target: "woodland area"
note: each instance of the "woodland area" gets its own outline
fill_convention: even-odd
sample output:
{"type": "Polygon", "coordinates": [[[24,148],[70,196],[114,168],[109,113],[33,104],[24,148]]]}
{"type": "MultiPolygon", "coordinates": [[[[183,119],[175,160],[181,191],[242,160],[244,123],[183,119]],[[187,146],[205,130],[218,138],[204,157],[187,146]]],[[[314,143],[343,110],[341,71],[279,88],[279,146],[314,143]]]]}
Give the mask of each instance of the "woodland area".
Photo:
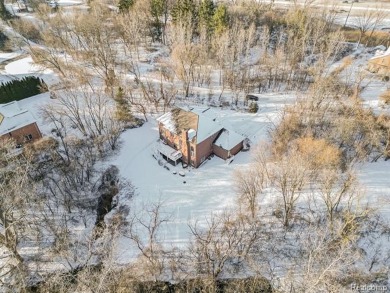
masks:
{"type": "MultiPolygon", "coordinates": [[[[2,252],[0,266],[0,284],[5,292],[324,292],[348,292],[352,284],[387,285],[390,264],[389,223],[362,199],[366,197],[357,177],[356,167],[360,162],[386,160],[390,157],[390,116],[376,113],[363,105],[360,95],[367,72],[352,70],[349,54],[359,46],[390,45],[390,35],[377,32],[377,26],[386,15],[380,10],[364,12],[354,28],[346,28],[337,23],[335,9],[317,9],[309,4],[280,9],[267,1],[151,0],[89,1],[87,9],[66,10],[33,0],[29,2],[34,18],[11,17],[7,22],[18,34],[20,41],[12,40],[8,47],[26,45],[35,63],[52,70],[59,76],[61,82],[49,88],[53,102],[40,111],[46,123],[52,126],[51,135],[24,147],[23,155],[13,156],[14,142],[0,139],[0,241],[2,252]],[[160,234],[171,217],[163,211],[163,202],[150,203],[136,208],[131,201],[137,194],[136,187],[112,165],[102,170],[98,166],[120,149],[121,135],[125,129],[139,127],[153,115],[167,112],[179,101],[229,107],[236,110],[245,109],[245,95],[273,91],[297,92],[297,102],[285,107],[278,122],[269,131],[269,140],[252,148],[253,161],[248,167],[234,172],[235,203],[231,209],[189,223],[190,234],[187,245],[170,247],[160,241],[160,234]],[[134,262],[118,264],[117,245],[121,238],[130,239],[135,251],[134,262]]],[[[389,100],[387,91],[382,97],[385,103],[389,100]]]]}

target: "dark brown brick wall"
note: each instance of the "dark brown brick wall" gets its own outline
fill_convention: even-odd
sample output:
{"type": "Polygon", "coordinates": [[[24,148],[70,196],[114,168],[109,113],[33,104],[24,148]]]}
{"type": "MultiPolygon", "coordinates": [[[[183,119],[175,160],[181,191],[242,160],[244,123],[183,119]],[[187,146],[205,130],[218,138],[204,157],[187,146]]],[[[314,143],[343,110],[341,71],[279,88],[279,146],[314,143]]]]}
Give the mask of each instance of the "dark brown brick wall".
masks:
{"type": "Polygon", "coordinates": [[[219,134],[222,130],[212,135],[208,138],[197,145],[195,153],[194,163],[194,167],[198,167],[202,162],[203,157],[205,161],[213,152],[213,143],[219,134]]]}
{"type": "Polygon", "coordinates": [[[160,123],[159,122],[159,127],[160,139],[161,139],[167,142],[167,144],[173,148],[181,151],[183,156],[182,158],[183,162],[188,163],[188,156],[189,152],[188,152],[186,132],[183,131],[183,132],[178,135],[173,133],[172,133],[168,130],[160,123]]]}
{"type": "MultiPolygon", "coordinates": [[[[159,128],[160,138],[167,142],[167,144],[173,148],[181,151],[183,156],[182,158],[183,162],[187,163],[197,168],[203,163],[202,158],[205,160],[213,153],[225,160],[228,158],[228,151],[225,150],[213,144],[213,143],[218,136],[222,130],[212,135],[208,138],[197,145],[191,142],[187,143],[186,131],[178,135],[171,133],[159,122],[159,128]],[[192,145],[194,152],[192,157],[190,151],[192,145]],[[188,160],[188,156],[190,156],[190,160],[188,160]]],[[[237,154],[243,147],[243,141],[233,148],[230,152],[231,156],[237,154]]]]}
{"type": "MultiPolygon", "coordinates": [[[[228,151],[216,145],[213,145],[213,150],[214,154],[221,158],[225,160],[228,159],[228,151]]],[[[230,154],[231,156],[235,155],[239,152],[240,152],[243,147],[243,142],[240,142],[240,143],[231,149],[230,154]]]]}
{"type": "Polygon", "coordinates": [[[1,138],[11,138],[15,140],[17,144],[22,144],[28,142],[32,142],[42,138],[42,135],[36,123],[33,123],[18,129],[16,129],[8,133],[1,136],[1,138]],[[32,136],[32,140],[28,141],[27,142],[25,136],[29,135],[30,133],[32,136]]]}

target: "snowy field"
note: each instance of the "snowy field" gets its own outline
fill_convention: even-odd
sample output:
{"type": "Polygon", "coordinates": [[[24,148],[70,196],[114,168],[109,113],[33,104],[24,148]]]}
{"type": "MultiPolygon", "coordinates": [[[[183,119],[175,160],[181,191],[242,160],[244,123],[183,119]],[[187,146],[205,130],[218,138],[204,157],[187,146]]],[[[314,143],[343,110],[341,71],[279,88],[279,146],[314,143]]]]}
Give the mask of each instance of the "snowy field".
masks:
{"type": "Polygon", "coordinates": [[[5,82],[16,79],[20,79],[26,76],[36,76],[43,79],[48,85],[53,85],[59,81],[58,77],[57,77],[52,70],[44,69],[34,63],[31,57],[27,57],[19,59],[17,58],[22,55],[19,53],[0,53],[0,64],[6,61],[10,63],[5,65],[3,70],[0,66],[0,83],[5,82]],[[11,61],[16,58],[18,60],[11,61]]]}
{"type": "Polygon", "coordinates": [[[8,60],[11,60],[21,55],[21,54],[17,52],[14,52],[10,53],[0,53],[0,64],[8,60]]]}
{"type": "Polygon", "coordinates": [[[366,197],[366,199],[370,206],[378,210],[384,216],[390,221],[390,161],[382,161],[384,160],[373,163],[368,163],[364,164],[357,168],[359,172],[359,179],[366,197]]]}
{"type": "MultiPolygon", "coordinates": [[[[21,2],[5,3],[5,6],[9,13],[16,15],[20,17],[29,18],[33,18],[33,17],[30,12],[32,11],[26,12],[26,7],[24,3],[20,1],[21,2]]],[[[46,3],[51,7],[60,7],[64,8],[78,6],[85,4],[85,2],[76,0],[47,0],[46,3]]]]}

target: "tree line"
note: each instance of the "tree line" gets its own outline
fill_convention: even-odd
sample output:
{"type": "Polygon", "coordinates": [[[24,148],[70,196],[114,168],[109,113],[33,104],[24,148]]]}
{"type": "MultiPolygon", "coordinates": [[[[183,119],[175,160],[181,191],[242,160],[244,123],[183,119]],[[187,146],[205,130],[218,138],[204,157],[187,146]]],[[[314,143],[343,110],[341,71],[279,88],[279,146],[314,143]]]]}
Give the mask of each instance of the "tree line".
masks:
{"type": "Polygon", "coordinates": [[[32,76],[28,76],[18,80],[13,80],[3,83],[1,83],[0,88],[0,103],[6,103],[17,100],[16,101],[36,95],[48,91],[48,88],[45,82],[41,79],[37,77],[32,76]]]}

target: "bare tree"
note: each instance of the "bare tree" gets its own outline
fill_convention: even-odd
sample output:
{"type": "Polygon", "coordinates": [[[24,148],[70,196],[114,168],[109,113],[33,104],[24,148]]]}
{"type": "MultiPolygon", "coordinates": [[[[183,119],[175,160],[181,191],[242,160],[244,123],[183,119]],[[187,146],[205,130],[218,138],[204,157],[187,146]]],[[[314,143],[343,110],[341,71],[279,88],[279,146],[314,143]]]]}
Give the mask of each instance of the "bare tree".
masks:
{"type": "Polygon", "coordinates": [[[299,198],[303,190],[309,182],[310,178],[309,168],[303,160],[298,152],[292,151],[290,154],[284,155],[272,162],[269,168],[268,173],[269,179],[276,193],[281,196],[282,204],[282,213],[283,223],[285,227],[288,227],[296,205],[299,198]]]}
{"type": "Polygon", "coordinates": [[[20,244],[22,240],[26,235],[25,230],[28,227],[26,218],[29,213],[29,200],[32,199],[31,193],[32,189],[29,185],[28,173],[29,165],[25,164],[24,160],[12,154],[12,150],[16,147],[12,141],[4,138],[0,140],[0,160],[1,164],[0,173],[0,191],[1,195],[0,202],[0,247],[5,250],[5,257],[1,259],[0,264],[1,275],[0,276],[0,283],[7,288],[17,287],[22,288],[26,283],[27,269],[20,251],[20,244]]]}
{"type": "Polygon", "coordinates": [[[199,275],[211,278],[214,284],[218,277],[229,267],[232,269],[232,265],[239,267],[245,259],[258,236],[256,226],[258,225],[257,221],[246,221],[244,217],[236,217],[226,212],[220,215],[213,215],[206,220],[206,224],[203,228],[198,221],[190,224],[190,227],[193,239],[189,252],[199,275]]]}
{"type": "Polygon", "coordinates": [[[194,72],[199,56],[199,49],[196,45],[192,44],[178,44],[173,47],[172,55],[174,70],[178,79],[182,82],[183,86],[183,90],[185,97],[189,97],[190,89],[192,84],[194,72]]]}
{"type": "Polygon", "coordinates": [[[113,151],[116,148],[120,134],[123,129],[125,122],[119,120],[116,115],[115,104],[103,91],[89,84],[83,84],[78,87],[73,88],[69,86],[62,90],[55,93],[56,99],[54,103],[45,109],[46,116],[51,118],[54,122],[63,126],[65,122],[68,128],[71,127],[75,128],[83,135],[95,139],[97,144],[101,147],[102,152],[105,144],[107,143],[113,151]]]}
{"type": "Polygon", "coordinates": [[[329,224],[333,226],[335,215],[338,211],[339,206],[344,204],[343,208],[347,211],[350,207],[350,203],[356,201],[353,197],[357,197],[358,193],[355,176],[350,170],[346,172],[342,172],[339,170],[323,170],[318,181],[319,189],[319,193],[322,200],[326,207],[329,224]]]}
{"type": "Polygon", "coordinates": [[[168,266],[168,261],[166,257],[166,252],[163,247],[161,242],[160,235],[159,235],[163,226],[168,220],[164,215],[162,210],[163,206],[161,202],[158,202],[149,206],[145,206],[141,213],[137,213],[132,216],[128,227],[124,232],[124,236],[132,240],[140,253],[137,267],[134,273],[141,279],[146,280],[159,280],[163,275],[168,266]]]}
{"type": "Polygon", "coordinates": [[[355,21],[356,22],[352,25],[359,30],[360,34],[358,42],[358,46],[361,42],[363,37],[369,32],[368,39],[373,35],[374,31],[378,29],[378,27],[383,21],[387,15],[386,11],[380,8],[375,8],[377,9],[368,9],[364,10],[360,16],[356,17],[355,21]]]}
{"type": "Polygon", "coordinates": [[[258,198],[260,194],[263,190],[266,185],[267,176],[266,172],[261,164],[256,164],[250,167],[246,170],[237,170],[233,176],[235,181],[235,188],[238,194],[239,198],[239,204],[242,205],[244,210],[249,209],[252,218],[255,219],[259,208],[258,198]]]}
{"type": "Polygon", "coordinates": [[[156,83],[148,79],[140,81],[140,87],[144,98],[146,102],[154,107],[154,111],[158,114],[161,110],[165,113],[168,109],[172,107],[178,92],[177,88],[172,84],[168,84],[163,81],[163,76],[160,71],[160,81],[156,83]]]}

